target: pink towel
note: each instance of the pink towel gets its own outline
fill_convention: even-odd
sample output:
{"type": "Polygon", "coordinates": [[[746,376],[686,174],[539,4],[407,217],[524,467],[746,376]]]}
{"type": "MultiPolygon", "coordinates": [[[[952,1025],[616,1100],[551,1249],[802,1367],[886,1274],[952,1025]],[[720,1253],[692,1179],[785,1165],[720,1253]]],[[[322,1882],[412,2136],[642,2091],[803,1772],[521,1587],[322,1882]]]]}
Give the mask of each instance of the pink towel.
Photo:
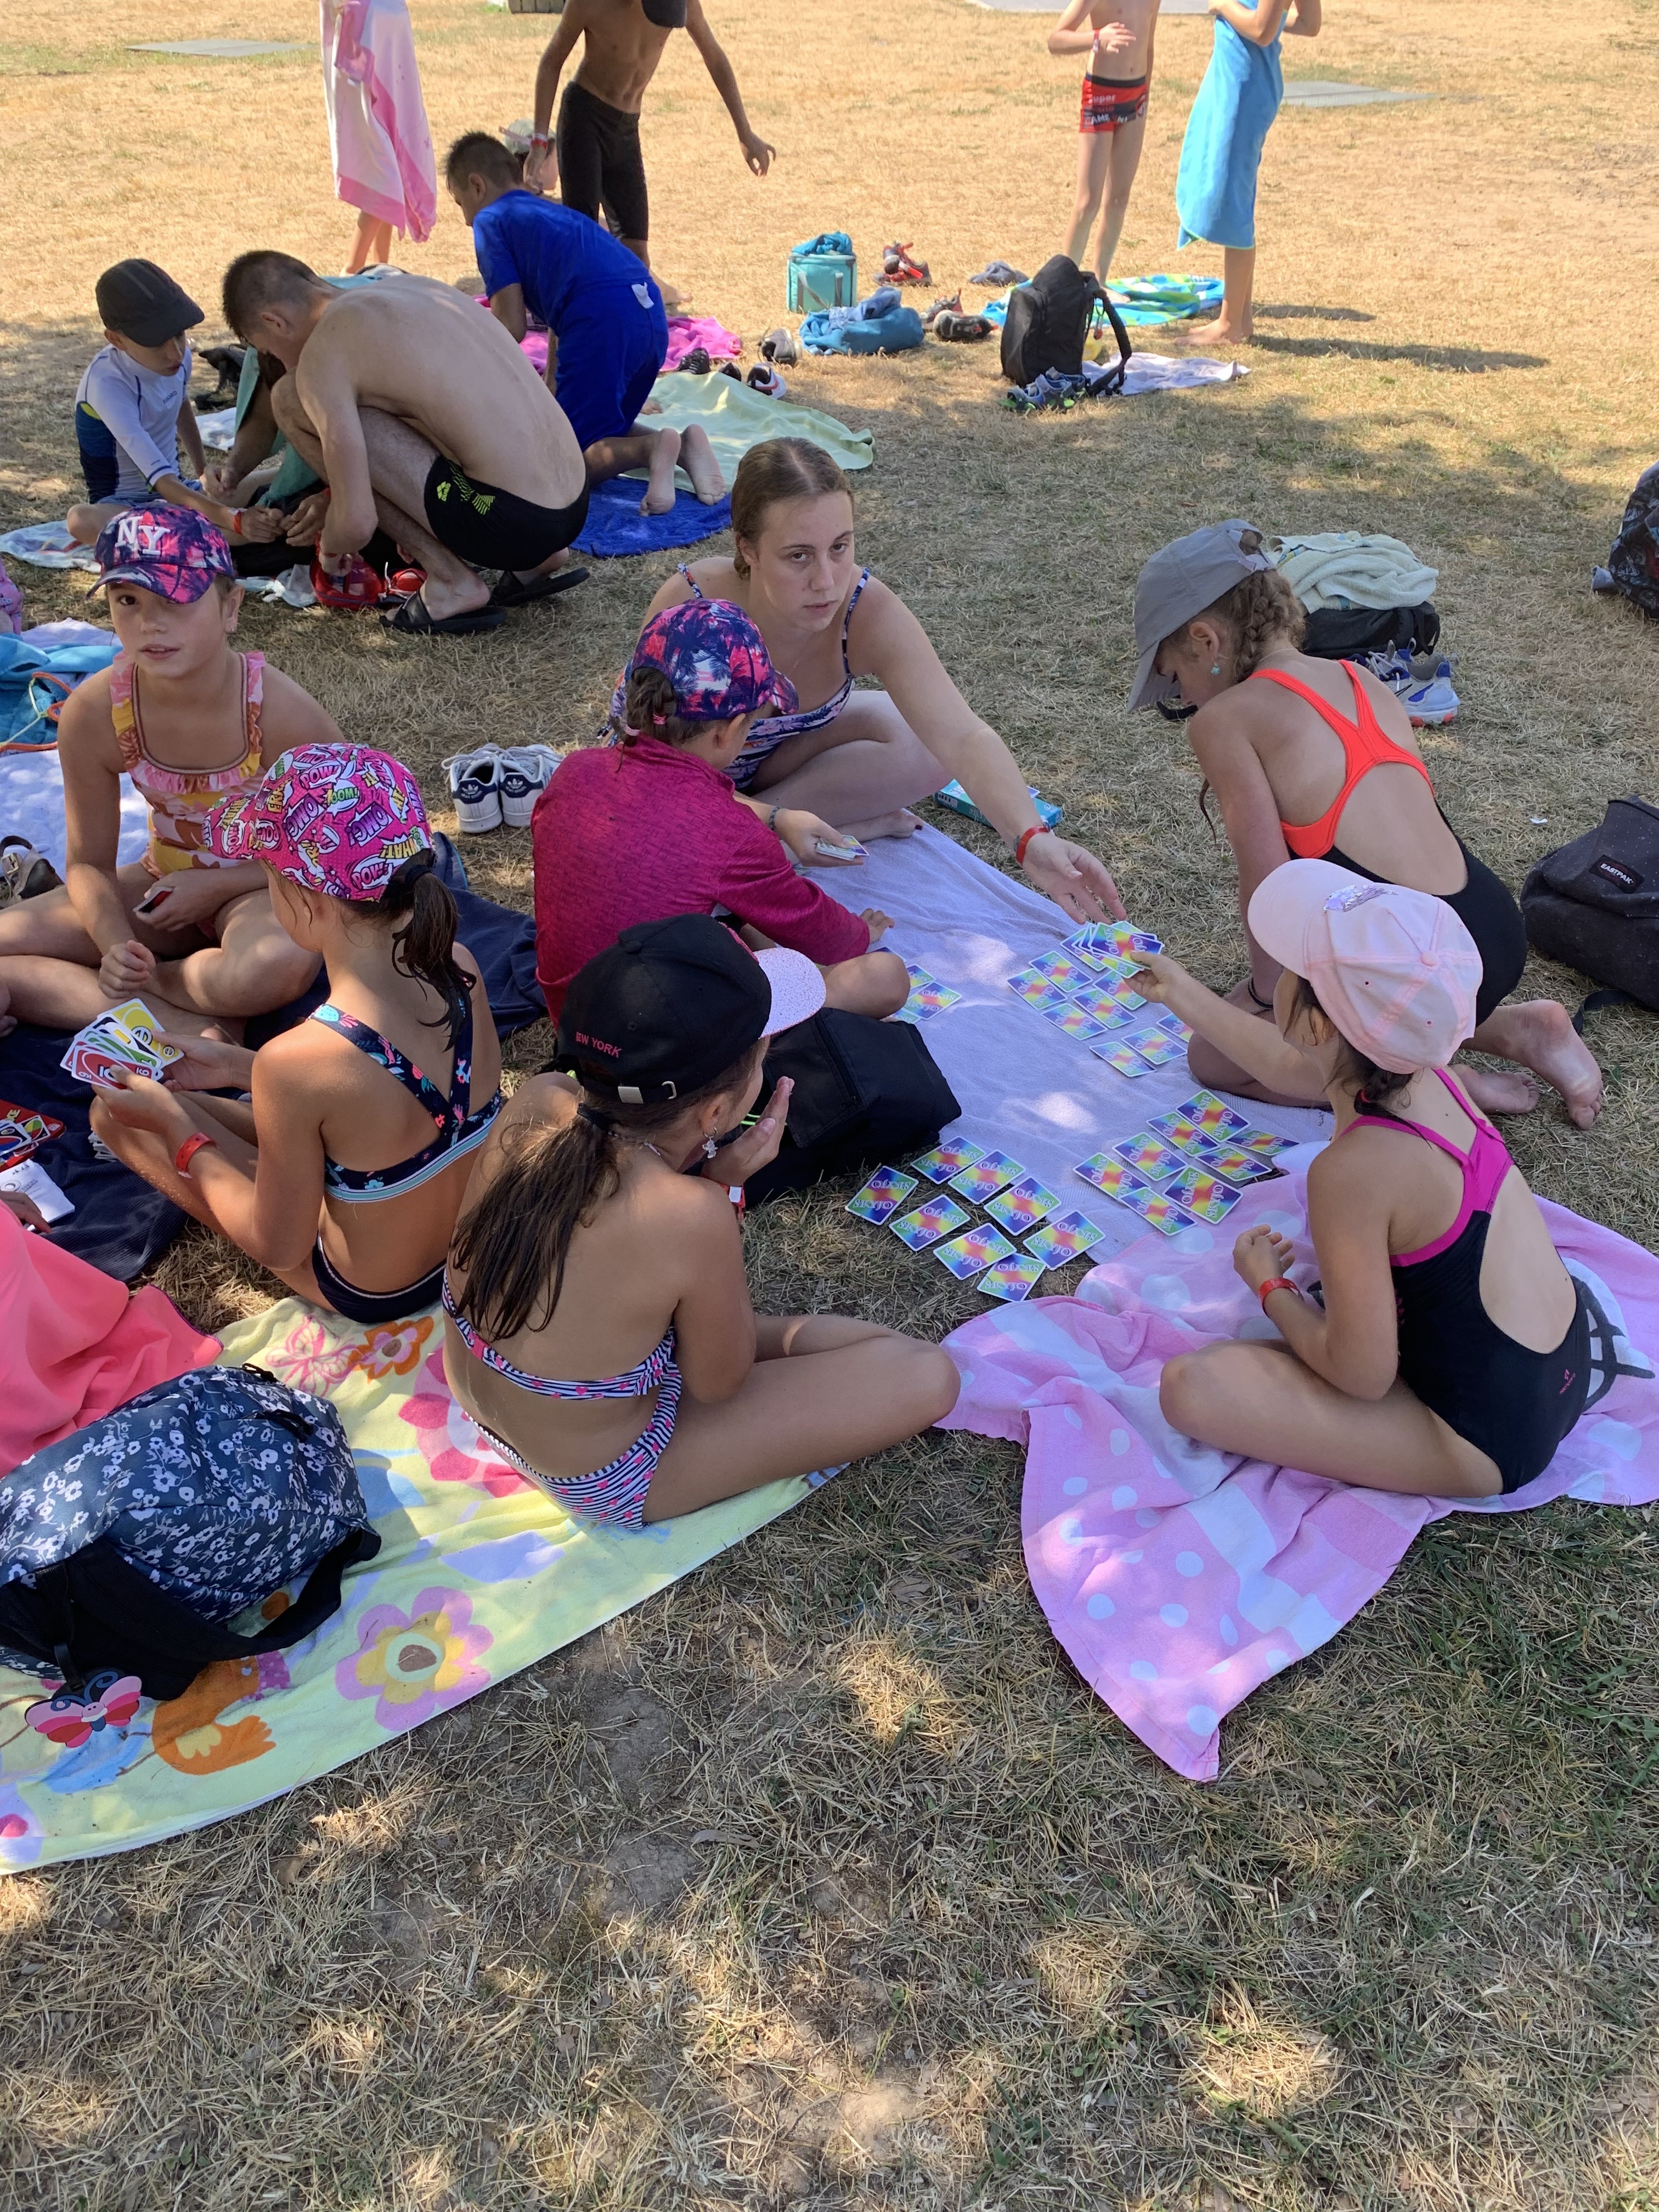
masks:
{"type": "Polygon", "coordinates": [[[157,1383],[210,1362],[220,1349],[217,1340],[194,1331],[159,1290],[148,1286],[130,1297],[125,1285],[22,1228],[10,1211],[0,1206],[0,1474],[9,1474],[38,1449],[88,1423],[157,1383]]]}
{"type": "Polygon", "coordinates": [[[665,362],[665,372],[676,370],[686,356],[700,346],[713,361],[738,358],[743,350],[742,340],[723,327],[716,319],[671,314],[667,319],[668,346],[665,362]]]}
{"type": "MultiPolygon", "coordinates": [[[[1055,1634],[1085,1679],[1132,1731],[1179,1773],[1196,1780],[1217,1777],[1220,1719],[1261,1684],[1328,1639],[1383,1586],[1419,1529],[1451,1511],[1516,1512],[1568,1495],[1582,1501],[1636,1506],[1659,1499],[1659,1398],[1652,1354],[1659,1346],[1659,1259],[1603,1227],[1542,1201],[1548,1228],[1569,1268],[1593,1293],[1613,1328],[1620,1377],[1584,1415],[1544,1474],[1512,1496],[1475,1504],[1404,1498],[1223,1455],[1170,1431],[1159,1412],[1157,1385],[1164,1359],[1225,1337],[1274,1334],[1231,1268],[1232,1232],[1200,1229],[1172,1241],[1150,1231],[1085,1278],[1077,1296],[1005,1307],[966,1324],[947,1340],[964,1378],[959,1403],[945,1424],[1024,1443],[1027,1455],[1021,1523],[1028,1574],[1055,1634]]],[[[1263,1187],[1249,1209],[1310,1251],[1304,1213],[1304,1175],[1263,1187]]]]}
{"type": "Polygon", "coordinates": [[[437,211],[435,162],[415,53],[411,26],[404,0],[320,0],[323,73],[337,194],[340,199],[391,225],[417,244],[433,231],[437,211]]]}

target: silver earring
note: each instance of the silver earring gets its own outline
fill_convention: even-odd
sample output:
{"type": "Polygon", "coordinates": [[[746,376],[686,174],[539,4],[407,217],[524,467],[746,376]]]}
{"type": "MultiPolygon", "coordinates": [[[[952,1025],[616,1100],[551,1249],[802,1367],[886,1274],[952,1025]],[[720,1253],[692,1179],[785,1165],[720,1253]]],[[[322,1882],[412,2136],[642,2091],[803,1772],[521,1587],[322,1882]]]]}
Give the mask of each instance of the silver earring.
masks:
{"type": "Polygon", "coordinates": [[[705,1133],[702,1142],[702,1151],[706,1160],[712,1161],[717,1156],[718,1146],[712,1134],[705,1133]]]}
{"type": "Polygon", "coordinates": [[[1212,663],[1210,672],[1213,676],[1218,676],[1222,672],[1219,663],[1212,663]]]}

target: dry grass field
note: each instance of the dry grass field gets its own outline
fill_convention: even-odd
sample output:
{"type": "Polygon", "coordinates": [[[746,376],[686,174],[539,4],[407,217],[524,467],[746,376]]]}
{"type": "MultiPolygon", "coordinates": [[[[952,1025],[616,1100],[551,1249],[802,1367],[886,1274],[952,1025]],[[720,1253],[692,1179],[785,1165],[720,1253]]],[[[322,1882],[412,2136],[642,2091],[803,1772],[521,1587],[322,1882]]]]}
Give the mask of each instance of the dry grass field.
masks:
{"type": "MultiPolygon", "coordinates": [[[[587,1642],[283,1802],[159,1849],[0,1885],[0,2206],[20,2212],[656,2212],[781,2205],[1063,2212],[1655,2212],[1659,2206],[1659,1516],[1575,1507],[1432,1529],[1361,1619],[1228,1723],[1217,1784],[1177,1782],[1072,1676],[1025,1585],[1014,1451],[952,1436],[889,1454],[587,1642]]],[[[992,348],[801,367],[793,393],[875,432],[877,464],[858,487],[862,551],[917,609],[965,689],[1115,871],[1132,909],[1216,981],[1236,974],[1234,891],[1176,732],[1123,716],[1133,575],[1159,543],[1206,519],[1393,532],[1433,564],[1465,711],[1428,749],[1451,818],[1509,881],[1627,791],[1658,795],[1659,630],[1587,592],[1630,484],[1659,444],[1659,5],[1601,0],[1554,14],[1480,0],[1330,0],[1324,37],[1286,45],[1292,73],[1434,92],[1424,104],[1282,113],[1263,165],[1259,336],[1244,385],[1021,422],[1000,410],[992,348]]],[[[947,289],[994,254],[1032,269],[1059,242],[1075,157],[1075,70],[1043,52],[1044,20],[942,0],[708,0],[776,166],[752,180],[693,52],[677,40],[646,110],[658,266],[750,341],[781,317],[787,247],[824,226],[851,229],[867,270],[889,238],[911,239],[947,289]]],[[[351,220],[331,199],[315,52],[236,63],[132,53],[129,38],[316,37],[307,0],[32,0],[0,17],[0,525],[60,511],[76,493],[69,404],[95,335],[92,280],[123,253],[160,259],[210,307],[231,254],[267,242],[337,268],[351,220]]],[[[415,763],[442,824],[441,757],[469,739],[585,738],[665,562],[621,561],[492,640],[418,645],[345,617],[248,611],[244,630],[359,736],[415,763]]],[[[1546,1105],[1511,1135],[1537,1187],[1659,1249],[1659,1060],[1650,1016],[1596,1016],[1609,1103],[1589,1134],[1546,1105]]],[[[750,1229],[757,1301],[856,1309],[942,1333],[980,1303],[880,1254],[827,1193],[779,1204],[750,1229]]],[[[550,22],[453,0],[412,0],[434,138],[522,116],[550,22]]],[[[1151,123],[1121,270],[1172,264],[1174,169],[1209,29],[1183,17],[1162,25],[1151,123]]],[[[206,1326],[263,1304],[270,1285],[192,1235],[158,1278],[206,1326]]],[[[466,849],[477,887],[526,903],[528,838],[507,833],[466,849]]],[[[405,265],[449,279],[471,263],[465,230],[451,209],[405,265]]],[[[81,582],[26,572],[36,617],[75,610],[81,582]]],[[[1528,991],[1583,988],[1540,967],[1528,991]]]]}

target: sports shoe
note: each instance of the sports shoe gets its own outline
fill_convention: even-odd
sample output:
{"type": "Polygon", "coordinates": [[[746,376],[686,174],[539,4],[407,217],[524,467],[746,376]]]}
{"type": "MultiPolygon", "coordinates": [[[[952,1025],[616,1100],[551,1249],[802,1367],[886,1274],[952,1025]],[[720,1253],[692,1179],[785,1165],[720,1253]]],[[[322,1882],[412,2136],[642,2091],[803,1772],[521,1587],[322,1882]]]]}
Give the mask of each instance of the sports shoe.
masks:
{"type": "Polygon", "coordinates": [[[782,399],[787,394],[787,383],[779,369],[769,362],[757,362],[750,368],[746,380],[749,386],[775,399],[782,399]]]}
{"type": "Polygon", "coordinates": [[[929,284],[932,281],[929,265],[914,258],[908,244],[896,243],[883,249],[884,273],[890,282],[897,284],[929,284]]]}
{"type": "Polygon", "coordinates": [[[938,297],[922,317],[925,328],[932,328],[939,317],[947,313],[960,313],[963,312],[963,305],[959,288],[954,294],[938,297]]]}
{"type": "Polygon", "coordinates": [[[982,340],[991,335],[994,325],[983,315],[943,312],[938,315],[932,326],[933,337],[943,342],[974,342],[982,340]]]}
{"type": "Polygon", "coordinates": [[[547,745],[538,744],[526,746],[499,749],[497,756],[497,781],[501,817],[506,827],[528,827],[535,805],[559,764],[559,756],[547,745]]]}
{"type": "Polygon", "coordinates": [[[503,811],[501,787],[501,756],[492,744],[454,756],[444,760],[459,830],[470,834],[481,834],[502,826],[503,811]]]}
{"type": "Polygon", "coordinates": [[[1450,661],[1442,659],[1433,677],[1425,683],[1414,683],[1399,690],[1413,726],[1442,726],[1454,720],[1462,704],[1451,682],[1450,661]]]}
{"type": "Polygon", "coordinates": [[[765,360],[781,366],[795,365],[799,358],[795,339],[786,328],[778,325],[759,342],[759,349],[765,360]]]}

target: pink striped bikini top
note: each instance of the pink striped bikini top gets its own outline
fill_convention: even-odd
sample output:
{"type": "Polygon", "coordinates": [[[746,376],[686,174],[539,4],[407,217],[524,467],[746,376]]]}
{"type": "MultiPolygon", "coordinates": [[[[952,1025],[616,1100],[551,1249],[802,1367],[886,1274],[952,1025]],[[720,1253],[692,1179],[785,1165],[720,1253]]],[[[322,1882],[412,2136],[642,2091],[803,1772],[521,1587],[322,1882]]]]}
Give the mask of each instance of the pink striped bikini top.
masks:
{"type": "Polygon", "coordinates": [[[110,706],[123,767],[149,807],[151,836],[145,864],[156,877],[192,867],[226,866],[210,849],[204,831],[205,817],[212,809],[258,787],[264,775],[260,719],[264,660],[261,653],[240,653],[242,673],[242,750],[234,761],[214,769],[183,769],[156,761],[146,747],[135,685],[136,666],[128,655],[119,653],[110,667],[110,706]]]}

